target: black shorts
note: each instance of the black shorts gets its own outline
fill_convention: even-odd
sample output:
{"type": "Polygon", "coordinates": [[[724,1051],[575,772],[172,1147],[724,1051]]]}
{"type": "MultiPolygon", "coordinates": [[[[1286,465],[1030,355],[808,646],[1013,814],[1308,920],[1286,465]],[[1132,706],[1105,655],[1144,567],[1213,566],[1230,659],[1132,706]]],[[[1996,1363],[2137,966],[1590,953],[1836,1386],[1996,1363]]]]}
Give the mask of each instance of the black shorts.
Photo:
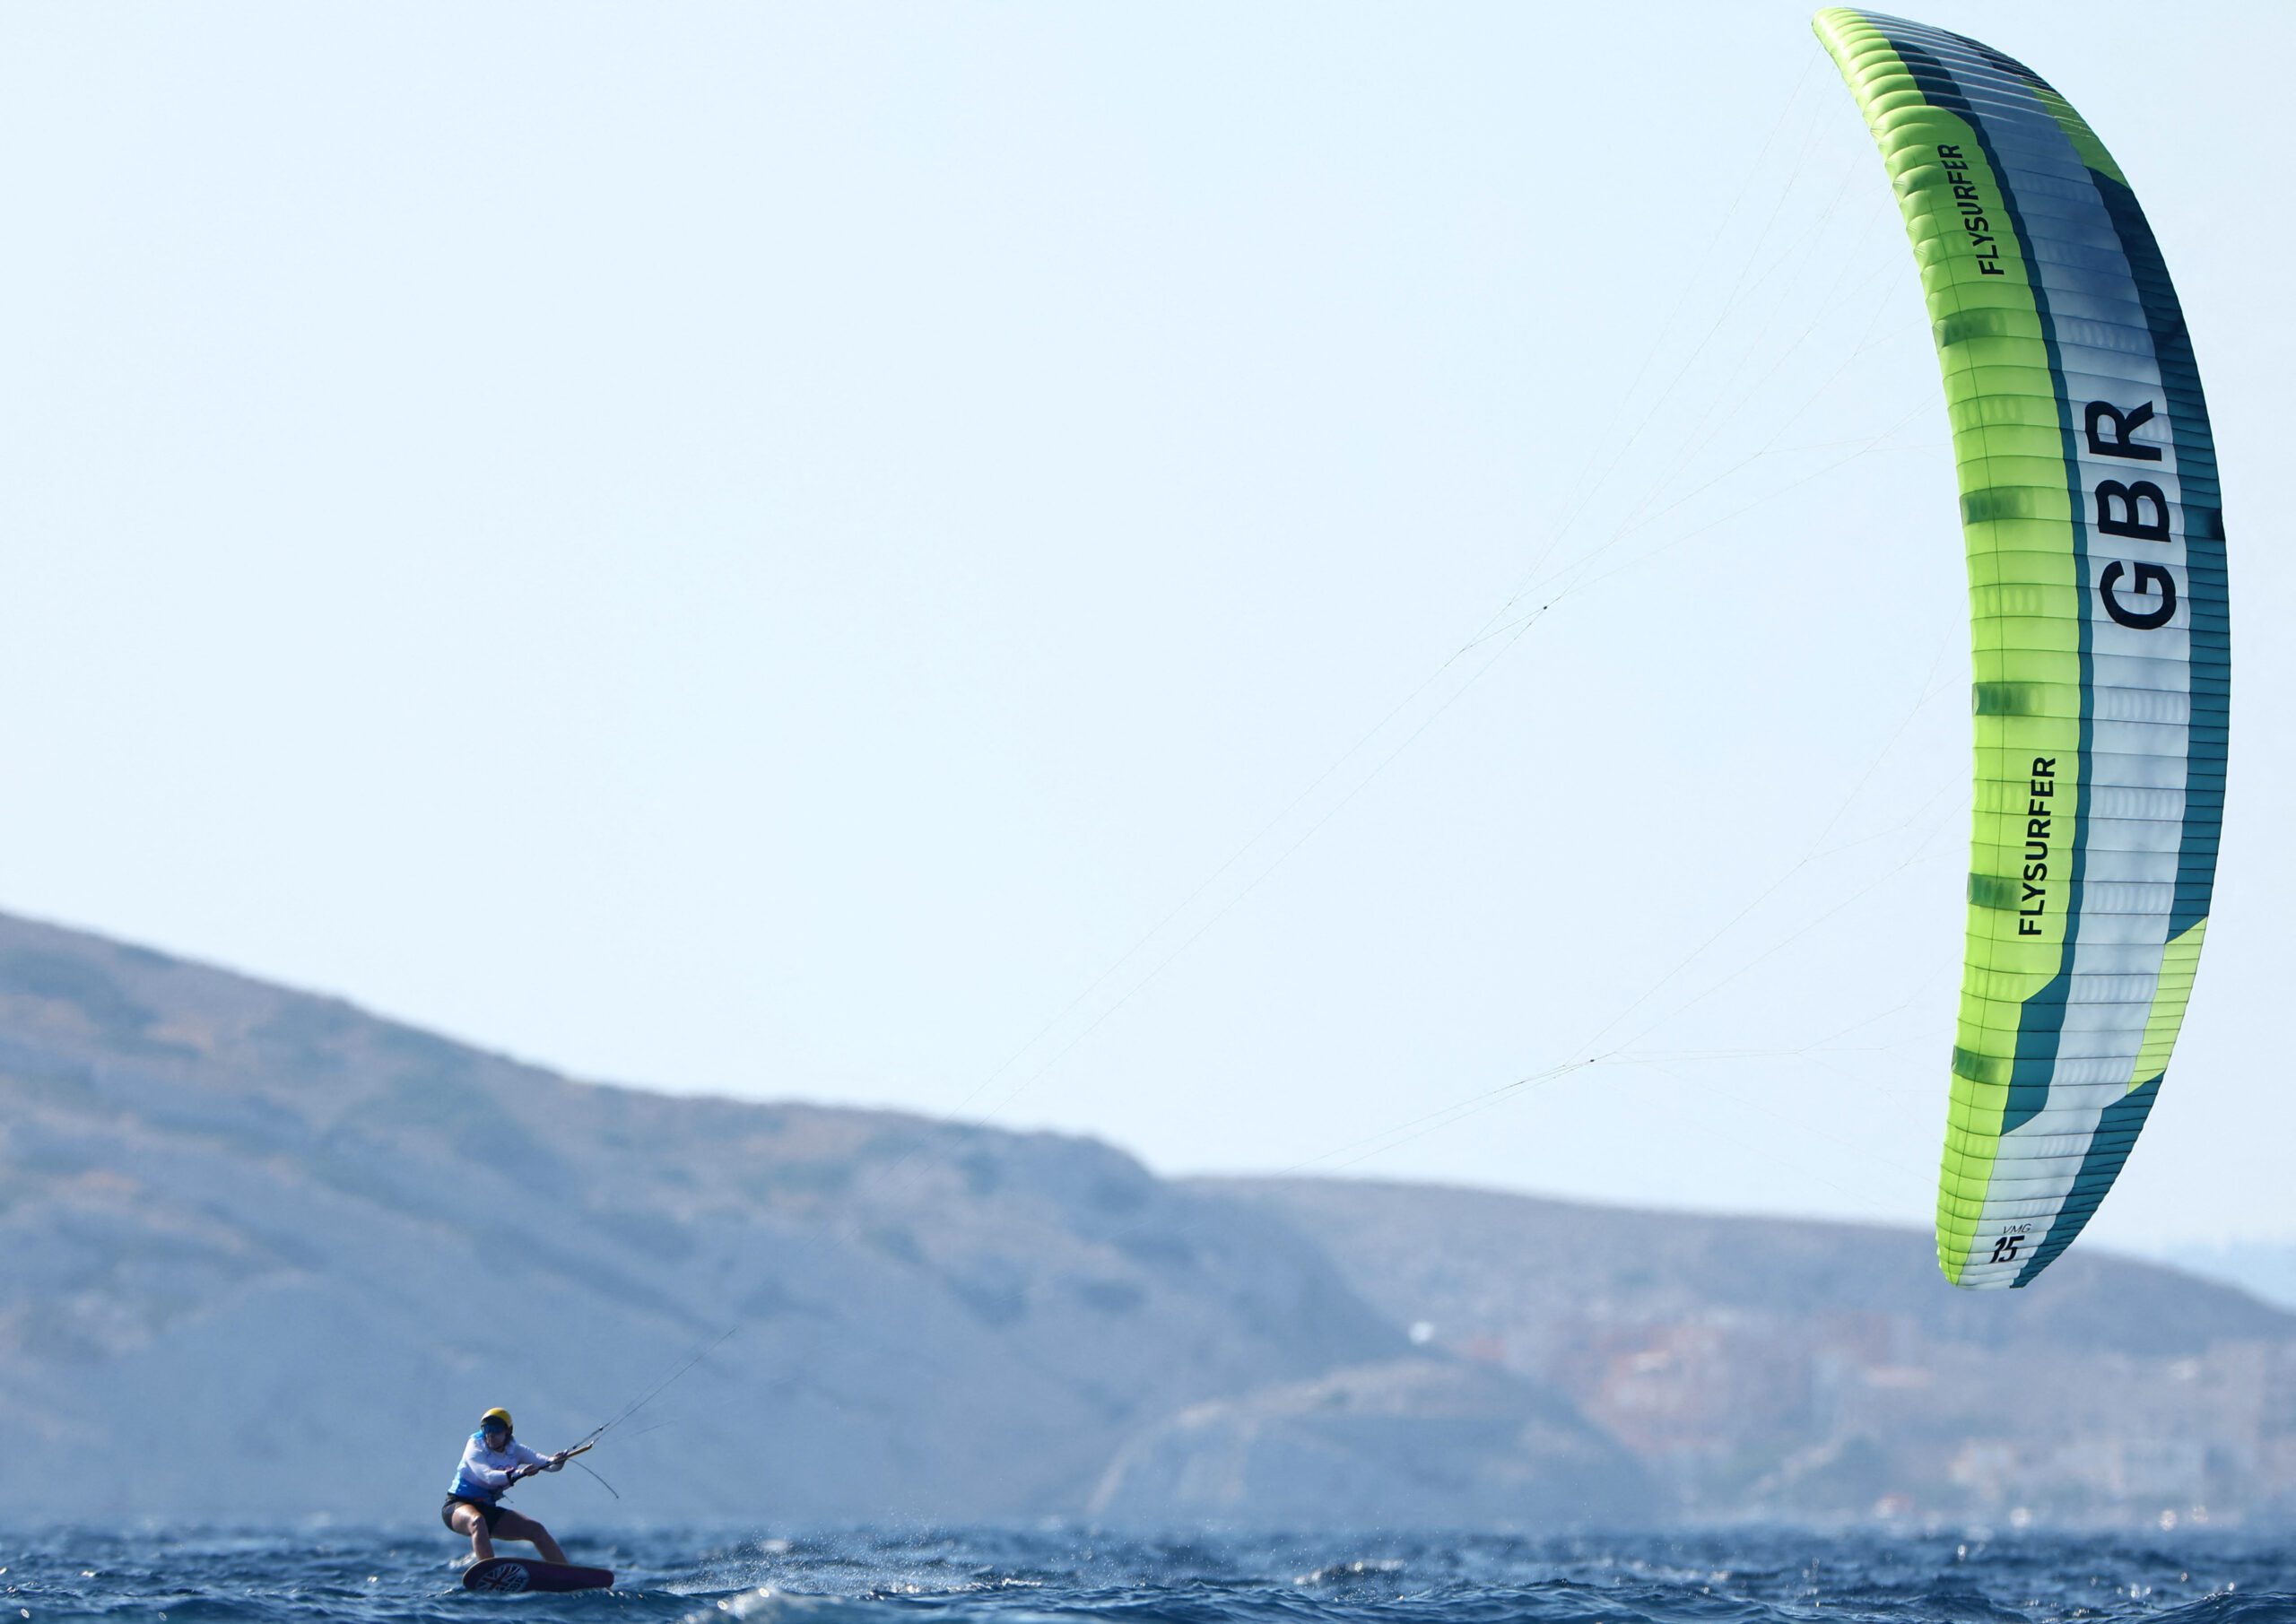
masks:
{"type": "Polygon", "coordinates": [[[453,1530],[452,1513],[458,1507],[471,1507],[479,1512],[490,1534],[508,1508],[496,1505],[490,1505],[475,1500],[449,1496],[442,1507],[442,1520],[449,1529],[453,1530]]]}

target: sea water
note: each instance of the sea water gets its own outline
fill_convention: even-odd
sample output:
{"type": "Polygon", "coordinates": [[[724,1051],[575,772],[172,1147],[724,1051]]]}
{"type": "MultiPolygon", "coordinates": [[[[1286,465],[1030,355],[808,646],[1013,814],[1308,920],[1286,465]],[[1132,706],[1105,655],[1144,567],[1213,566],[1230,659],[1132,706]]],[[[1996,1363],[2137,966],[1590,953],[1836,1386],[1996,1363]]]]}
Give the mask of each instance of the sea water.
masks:
{"type": "Polygon", "coordinates": [[[2142,1619],[2194,1624],[2296,1624],[2296,1561],[2267,1536],[2201,1531],[2143,1537],[1942,1531],[1897,1535],[1742,1531],[1532,1538],[1381,1533],[1122,1537],[1076,1528],[837,1531],[801,1534],[589,1533],[561,1531],[571,1559],[617,1570],[613,1592],[504,1597],[461,1591],[457,1559],[467,1547],[441,1533],[262,1534],[56,1530],[0,1535],[0,1623],[94,1619],[187,1624],[224,1620],[316,1624],[320,1620],[554,1620],[778,1624],[1498,1624],[1533,1620],[1613,1624],[1762,1624],[1769,1620],[1888,1620],[1894,1624],[2142,1619]]]}

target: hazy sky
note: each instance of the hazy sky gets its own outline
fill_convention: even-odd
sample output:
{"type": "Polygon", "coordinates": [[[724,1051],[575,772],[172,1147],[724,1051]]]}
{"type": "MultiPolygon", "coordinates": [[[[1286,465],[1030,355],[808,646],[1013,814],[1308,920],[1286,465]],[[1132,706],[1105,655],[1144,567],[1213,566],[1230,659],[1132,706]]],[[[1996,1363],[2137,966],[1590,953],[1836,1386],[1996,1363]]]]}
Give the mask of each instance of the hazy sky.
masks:
{"type": "MultiPolygon", "coordinates": [[[[1969,795],[1966,597],[1945,417],[1912,263],[1878,159],[1802,7],[551,5],[11,6],[0,12],[0,178],[10,203],[0,381],[0,685],[6,691],[0,905],[310,987],[588,1078],[884,1106],[1106,1135],[1166,1170],[1319,1168],[1631,1201],[1928,1221],[1959,972],[1969,795]]],[[[2283,1162],[2296,1129],[2282,1049],[2292,649],[2272,623],[2292,580],[2276,531],[2288,462],[2286,7],[1935,5],[1924,13],[2028,60],[2082,108],[2139,188],[2183,291],[2218,427],[2235,573],[2233,795],[2206,963],[2161,1108],[2094,1235],[2136,1246],[2296,1235],[2283,1162]]]]}

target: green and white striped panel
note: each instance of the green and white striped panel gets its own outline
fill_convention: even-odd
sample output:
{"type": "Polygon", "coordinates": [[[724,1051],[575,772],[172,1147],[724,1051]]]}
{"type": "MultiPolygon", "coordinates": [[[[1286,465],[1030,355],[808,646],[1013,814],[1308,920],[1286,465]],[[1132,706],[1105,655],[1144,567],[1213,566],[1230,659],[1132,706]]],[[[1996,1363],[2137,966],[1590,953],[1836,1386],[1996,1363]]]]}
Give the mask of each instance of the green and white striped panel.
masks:
{"type": "Polygon", "coordinates": [[[1966,966],[1936,1220],[1941,1267],[1962,1287],[2024,1286],[2078,1235],[2119,1171],[2156,1097],[2187,1005],[2210,908],[2224,785],[2230,669],[2224,545],[2213,444],[2185,322],[2153,236],[2119,168],[2066,101],[2027,67],[1971,39],[1883,15],[1831,8],[1813,24],[1859,100],[1900,200],[1930,308],[1952,426],[1972,601],[1976,782],[1966,966]]]}

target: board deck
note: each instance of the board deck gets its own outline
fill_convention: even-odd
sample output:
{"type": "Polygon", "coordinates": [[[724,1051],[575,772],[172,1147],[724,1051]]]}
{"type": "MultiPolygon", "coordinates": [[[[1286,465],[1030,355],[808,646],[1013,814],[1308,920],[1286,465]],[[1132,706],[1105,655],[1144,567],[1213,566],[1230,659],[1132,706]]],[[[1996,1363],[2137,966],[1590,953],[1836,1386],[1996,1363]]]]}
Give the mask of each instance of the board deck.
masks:
{"type": "Polygon", "coordinates": [[[536,1559],[497,1557],[473,1564],[464,1572],[462,1583],[465,1589],[500,1593],[562,1592],[611,1587],[614,1576],[609,1569],[556,1564],[536,1559]]]}

